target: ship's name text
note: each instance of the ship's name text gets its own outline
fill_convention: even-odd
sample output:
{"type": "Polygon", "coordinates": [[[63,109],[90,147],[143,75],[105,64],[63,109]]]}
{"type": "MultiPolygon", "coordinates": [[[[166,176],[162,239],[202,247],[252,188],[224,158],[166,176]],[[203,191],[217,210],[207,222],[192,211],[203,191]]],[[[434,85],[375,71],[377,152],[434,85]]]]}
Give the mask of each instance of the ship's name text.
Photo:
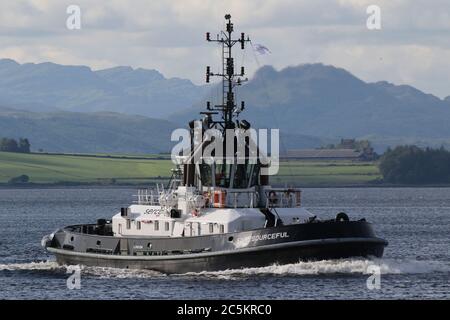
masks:
{"type": "Polygon", "coordinates": [[[290,237],[288,233],[289,232],[278,232],[280,233],[263,234],[250,236],[238,239],[236,240],[239,242],[243,242],[245,243],[262,241],[269,240],[274,240],[284,238],[288,238],[290,237]]]}

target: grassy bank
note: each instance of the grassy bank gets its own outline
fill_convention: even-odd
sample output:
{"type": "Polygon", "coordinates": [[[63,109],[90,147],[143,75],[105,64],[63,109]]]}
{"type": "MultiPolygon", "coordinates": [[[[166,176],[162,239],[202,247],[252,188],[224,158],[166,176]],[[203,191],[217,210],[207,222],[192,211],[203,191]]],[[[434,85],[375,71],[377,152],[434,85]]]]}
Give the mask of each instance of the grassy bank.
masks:
{"type": "Polygon", "coordinates": [[[281,184],[285,183],[292,184],[303,186],[332,186],[355,185],[355,186],[371,184],[382,178],[375,163],[369,162],[335,161],[297,161],[285,161],[281,162],[280,169],[278,175],[271,178],[272,183],[277,184],[281,184]]]}
{"type": "Polygon", "coordinates": [[[83,155],[84,156],[66,155],[30,154],[24,154],[0,152],[0,183],[7,183],[12,177],[16,177],[22,175],[26,175],[30,177],[30,182],[37,184],[53,184],[57,183],[64,184],[99,184],[144,183],[153,181],[157,178],[166,177],[170,175],[170,170],[173,164],[168,160],[138,159],[128,158],[102,157],[83,155]]]}
{"type": "MultiPolygon", "coordinates": [[[[121,184],[144,184],[166,179],[170,176],[170,170],[173,166],[171,161],[162,159],[158,156],[148,155],[139,155],[135,157],[131,155],[77,155],[25,154],[0,152],[0,184],[6,184],[11,178],[26,174],[30,179],[30,183],[37,184],[96,184],[100,185],[121,184]]],[[[279,175],[271,178],[272,184],[282,184],[287,183],[291,185],[310,186],[368,185],[381,177],[375,163],[367,163],[344,161],[290,161],[281,163],[279,175]]]]}

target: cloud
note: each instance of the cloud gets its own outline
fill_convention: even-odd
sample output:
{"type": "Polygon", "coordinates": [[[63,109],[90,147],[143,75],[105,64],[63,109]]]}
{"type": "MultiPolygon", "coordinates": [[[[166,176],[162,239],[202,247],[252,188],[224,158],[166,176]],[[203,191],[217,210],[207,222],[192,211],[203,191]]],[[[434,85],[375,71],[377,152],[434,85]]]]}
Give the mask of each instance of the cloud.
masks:
{"type": "Polygon", "coordinates": [[[450,8],[446,0],[423,1],[387,0],[318,0],[314,1],[298,0],[135,0],[131,1],[117,0],[25,0],[0,2],[0,38],[2,42],[1,57],[16,59],[21,62],[37,62],[50,61],[63,64],[84,64],[96,69],[119,65],[157,69],[166,75],[190,78],[197,83],[203,83],[205,64],[217,68],[220,62],[219,49],[204,41],[204,32],[209,31],[214,33],[223,27],[223,17],[225,13],[232,13],[237,32],[245,31],[258,43],[264,43],[273,53],[255,60],[251,51],[237,52],[238,62],[244,61],[248,71],[253,72],[262,64],[272,64],[278,68],[310,62],[321,62],[345,68],[366,81],[387,80],[396,83],[406,83],[442,97],[450,94],[446,84],[450,82],[450,75],[448,61],[450,50],[450,8]],[[67,18],[66,9],[69,4],[78,4],[82,11],[82,30],[71,31],[66,29],[65,24],[67,18]],[[382,17],[382,30],[370,31],[366,28],[366,7],[371,4],[380,5],[382,17]]]}

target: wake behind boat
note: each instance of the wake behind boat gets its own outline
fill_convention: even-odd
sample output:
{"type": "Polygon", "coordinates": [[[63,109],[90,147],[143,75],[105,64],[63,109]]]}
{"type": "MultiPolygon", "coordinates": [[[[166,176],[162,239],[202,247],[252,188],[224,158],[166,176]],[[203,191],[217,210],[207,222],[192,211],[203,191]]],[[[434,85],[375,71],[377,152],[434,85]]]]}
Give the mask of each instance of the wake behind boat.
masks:
{"type": "Polygon", "coordinates": [[[381,257],[388,242],[375,236],[372,226],[364,219],[351,222],[345,213],[338,213],[334,220],[321,220],[301,206],[301,190],[294,188],[276,188],[269,185],[271,158],[255,145],[250,122],[238,118],[244,107],[243,101],[238,107],[234,90],[246,80],[244,67],[236,74],[232,48],[237,43],[244,49],[249,40],[243,32],[238,40],[232,38],[234,28],[230,15],[226,15],[226,29],[213,40],[208,32],[206,41],[219,43],[222,47],[222,71],[213,74],[208,66],[206,75],[207,83],[212,76],[222,77],[222,103],[213,106],[208,102],[202,120],[191,122],[188,148],[182,148],[176,158],[177,165],[168,187],[161,186],[156,189],[139,190],[134,204],[124,208],[110,220],[100,219],[94,224],[84,224],[65,227],[43,238],[42,244],[47,250],[55,255],[58,263],[121,268],[148,269],[169,273],[179,273],[222,270],[295,263],[301,260],[318,260],[373,256],[381,257]]]}

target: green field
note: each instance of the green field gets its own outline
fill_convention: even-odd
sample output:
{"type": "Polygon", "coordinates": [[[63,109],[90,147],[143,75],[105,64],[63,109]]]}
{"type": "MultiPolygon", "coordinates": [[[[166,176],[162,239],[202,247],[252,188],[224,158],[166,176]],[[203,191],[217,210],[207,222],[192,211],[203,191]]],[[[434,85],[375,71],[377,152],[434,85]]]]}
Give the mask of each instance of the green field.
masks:
{"type": "Polygon", "coordinates": [[[152,182],[159,178],[166,178],[170,175],[170,171],[172,164],[170,160],[153,160],[150,155],[148,160],[144,159],[120,158],[110,158],[82,155],[84,156],[75,156],[36,154],[24,154],[0,152],[0,183],[7,183],[12,177],[16,177],[22,175],[26,175],[30,177],[30,182],[42,184],[69,183],[76,183],[111,184],[114,178],[116,183],[141,183],[152,182]]]}
{"type": "MultiPolygon", "coordinates": [[[[60,155],[38,154],[27,154],[0,152],[0,184],[6,184],[11,178],[23,175],[29,176],[31,183],[40,184],[144,184],[168,179],[170,175],[170,170],[173,166],[172,161],[158,159],[159,155],[140,155],[136,156],[130,155],[60,155]]],[[[272,184],[284,184],[306,186],[314,186],[363,185],[373,182],[381,177],[375,163],[342,161],[290,161],[281,163],[279,175],[271,178],[272,184]]]]}
{"type": "Polygon", "coordinates": [[[381,175],[375,163],[371,162],[333,161],[302,161],[296,160],[292,161],[281,162],[280,169],[278,175],[270,180],[275,184],[282,184],[284,183],[297,185],[314,186],[328,185],[332,186],[347,185],[364,185],[369,184],[381,179],[381,175]]]}

